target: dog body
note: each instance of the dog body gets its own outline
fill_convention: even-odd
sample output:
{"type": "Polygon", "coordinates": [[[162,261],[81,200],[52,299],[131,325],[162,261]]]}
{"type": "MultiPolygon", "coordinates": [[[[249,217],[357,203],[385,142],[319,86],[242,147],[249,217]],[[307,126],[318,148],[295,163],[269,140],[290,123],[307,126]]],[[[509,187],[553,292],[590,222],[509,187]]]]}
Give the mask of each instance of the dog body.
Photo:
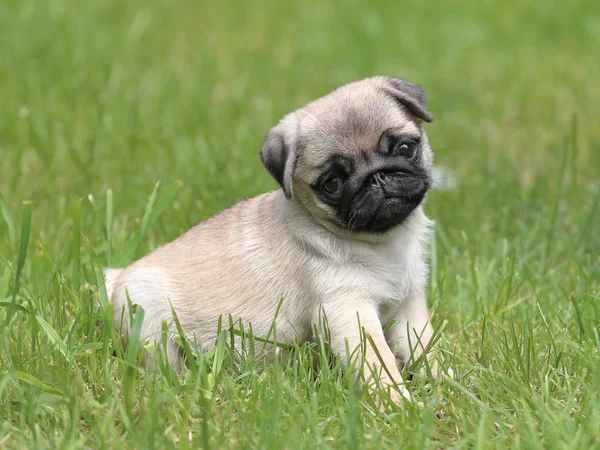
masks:
{"type": "MultiPolygon", "coordinates": [[[[117,321],[128,331],[127,299],[145,309],[142,338],[159,340],[163,321],[173,330],[172,306],[186,334],[198,341],[204,351],[214,345],[219,321],[228,326],[230,317],[258,337],[268,338],[274,319],[277,342],[307,341],[314,338],[315,325],[319,328],[326,317],[331,350],[344,359],[347,345],[351,351],[360,345],[363,331],[371,337],[376,349],[368,347],[362,356],[371,369],[379,370],[382,383],[399,387],[399,395],[407,396],[398,367],[421,354],[432,336],[424,293],[427,279],[426,250],[429,220],[423,215],[422,202],[430,183],[432,153],[421,122],[432,120],[419,87],[400,79],[377,77],[349,84],[285,117],[268,135],[260,155],[264,164],[283,188],[242,202],[196,226],[182,236],[123,269],[111,269],[106,272],[109,298],[113,303],[117,321]],[[394,319],[395,324],[385,335],[382,329],[394,319]]],[[[167,356],[177,369],[180,364],[180,350],[173,339],[168,339],[167,356]]]]}

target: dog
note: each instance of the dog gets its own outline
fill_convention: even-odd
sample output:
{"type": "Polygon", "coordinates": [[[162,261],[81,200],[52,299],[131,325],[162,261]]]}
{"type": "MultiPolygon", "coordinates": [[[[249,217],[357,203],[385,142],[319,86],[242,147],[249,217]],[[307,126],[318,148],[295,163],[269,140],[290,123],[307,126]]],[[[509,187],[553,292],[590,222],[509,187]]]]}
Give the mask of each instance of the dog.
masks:
{"type": "MultiPolygon", "coordinates": [[[[423,125],[433,121],[433,114],[427,109],[425,93],[419,85],[399,78],[376,76],[348,84],[285,116],[267,135],[259,157],[281,188],[243,201],[197,225],[172,242],[161,247],[125,268],[105,270],[108,298],[114,304],[115,318],[126,336],[130,328],[128,304],[138,304],[146,311],[140,337],[145,340],[160,340],[163,321],[174,334],[173,309],[186,335],[195,338],[204,351],[214,345],[219,321],[225,317],[251,325],[253,336],[266,338],[275,319],[278,342],[311,342],[326,320],[329,349],[348,364],[346,348],[357,349],[368,335],[368,342],[359,353],[360,362],[370,368],[369,382],[377,378],[396,403],[409,396],[399,369],[422,355],[433,335],[425,295],[428,272],[426,254],[430,223],[423,211],[423,202],[431,185],[433,153],[423,125]]],[[[182,352],[175,340],[169,336],[166,349],[168,359],[177,371],[182,367],[182,352]]]]}

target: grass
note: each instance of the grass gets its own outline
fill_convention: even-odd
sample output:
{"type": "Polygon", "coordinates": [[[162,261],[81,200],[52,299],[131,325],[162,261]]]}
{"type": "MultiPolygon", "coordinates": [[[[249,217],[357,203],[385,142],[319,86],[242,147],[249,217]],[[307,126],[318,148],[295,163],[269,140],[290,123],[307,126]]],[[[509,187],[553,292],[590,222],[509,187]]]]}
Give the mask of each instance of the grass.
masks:
{"type": "Polygon", "coordinates": [[[0,447],[13,448],[463,448],[600,448],[600,126],[600,68],[596,54],[600,38],[600,9],[594,1],[422,2],[356,2],[346,3],[261,1],[218,3],[166,0],[89,2],[6,0],[0,3],[0,330],[0,447]],[[458,377],[439,383],[417,376],[409,388],[425,403],[379,413],[369,396],[359,391],[335,362],[314,373],[309,345],[287,356],[266,365],[249,356],[234,364],[224,328],[217,347],[178,377],[163,363],[151,372],[139,368],[134,350],[121,348],[102,289],[98,289],[99,267],[124,265],[238,200],[276,187],[257,157],[263,136],[281,115],[343,83],[378,73],[405,77],[423,84],[437,121],[427,127],[439,164],[452,170],[459,181],[455,190],[430,193],[425,210],[436,222],[429,299],[442,347],[458,377]]]}

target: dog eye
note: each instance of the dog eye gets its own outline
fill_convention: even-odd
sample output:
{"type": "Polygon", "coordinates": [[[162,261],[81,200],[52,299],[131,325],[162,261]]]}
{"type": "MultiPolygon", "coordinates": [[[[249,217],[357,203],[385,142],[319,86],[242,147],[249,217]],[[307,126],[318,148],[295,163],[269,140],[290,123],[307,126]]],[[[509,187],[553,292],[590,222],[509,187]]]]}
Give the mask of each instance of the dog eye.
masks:
{"type": "Polygon", "coordinates": [[[337,194],[341,189],[342,183],[342,179],[336,176],[332,176],[327,179],[323,184],[323,188],[325,192],[331,195],[337,194]]]}
{"type": "Polygon", "coordinates": [[[407,159],[411,159],[415,155],[417,147],[417,143],[413,142],[399,141],[392,148],[390,152],[391,156],[401,156],[407,159]]]}

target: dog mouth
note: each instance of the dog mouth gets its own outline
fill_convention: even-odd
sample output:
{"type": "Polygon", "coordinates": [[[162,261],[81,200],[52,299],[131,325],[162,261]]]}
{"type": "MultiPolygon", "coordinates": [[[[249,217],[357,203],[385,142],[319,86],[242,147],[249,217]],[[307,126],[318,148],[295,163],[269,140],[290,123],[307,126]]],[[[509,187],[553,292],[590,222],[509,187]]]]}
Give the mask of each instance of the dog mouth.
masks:
{"type": "Polygon", "coordinates": [[[350,215],[346,224],[347,230],[359,232],[361,231],[382,233],[402,224],[407,217],[417,208],[424,198],[425,192],[422,195],[409,198],[393,198],[385,199],[383,202],[372,214],[368,215],[357,211],[350,215]]]}
{"type": "Polygon", "coordinates": [[[387,199],[376,212],[371,220],[361,226],[355,227],[351,230],[355,231],[384,232],[401,224],[419,205],[423,199],[424,195],[419,199],[412,198],[410,199],[387,199]]]}
{"type": "Polygon", "coordinates": [[[359,191],[352,199],[344,210],[345,214],[340,217],[343,226],[350,231],[382,233],[400,225],[423,201],[430,184],[424,177],[402,177],[402,178],[386,185],[379,183],[371,183],[359,191]]]}

